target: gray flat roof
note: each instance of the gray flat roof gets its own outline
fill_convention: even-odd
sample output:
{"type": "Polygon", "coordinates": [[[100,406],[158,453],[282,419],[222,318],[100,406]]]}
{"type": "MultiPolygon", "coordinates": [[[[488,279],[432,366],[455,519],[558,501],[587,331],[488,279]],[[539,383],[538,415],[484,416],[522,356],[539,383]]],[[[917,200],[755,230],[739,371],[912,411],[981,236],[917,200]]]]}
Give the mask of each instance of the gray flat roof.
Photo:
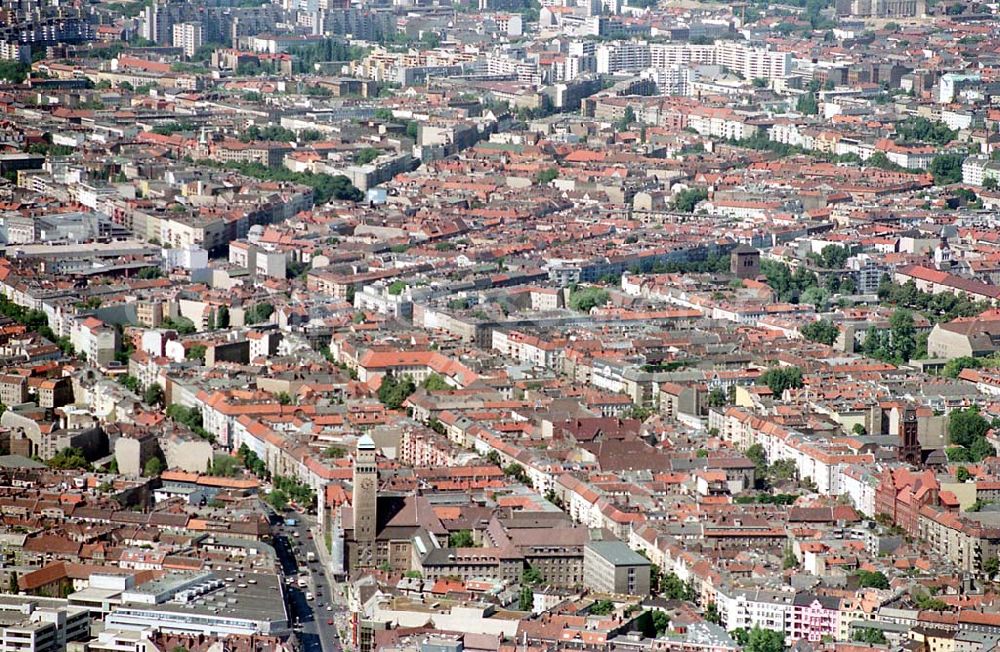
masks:
{"type": "Polygon", "coordinates": [[[635,566],[650,565],[649,560],[630,549],[627,544],[620,541],[590,541],[586,546],[605,560],[617,566],[635,566]]]}

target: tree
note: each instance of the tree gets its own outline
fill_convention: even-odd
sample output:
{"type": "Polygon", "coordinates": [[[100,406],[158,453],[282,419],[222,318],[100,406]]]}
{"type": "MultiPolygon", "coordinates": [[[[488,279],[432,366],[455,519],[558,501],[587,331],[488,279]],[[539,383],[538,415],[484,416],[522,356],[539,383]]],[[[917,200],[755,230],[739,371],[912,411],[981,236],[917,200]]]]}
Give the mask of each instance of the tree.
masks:
{"type": "Polygon", "coordinates": [[[786,549],[783,559],[782,567],[786,570],[794,568],[798,565],[798,561],[793,551],[790,547],[786,549]]]}
{"type": "Polygon", "coordinates": [[[449,547],[458,548],[465,548],[474,547],[475,544],[471,530],[463,529],[449,534],[449,547]]]}
{"type": "Polygon", "coordinates": [[[718,625],[722,625],[722,617],[715,602],[710,602],[705,609],[704,617],[706,621],[718,625]]]}
{"type": "Polygon", "coordinates": [[[708,403],[709,407],[722,407],[726,405],[727,401],[727,394],[722,388],[716,387],[709,392],[708,399],[708,403]]]}
{"type": "Polygon", "coordinates": [[[961,466],[956,469],[955,477],[958,482],[963,483],[967,482],[971,478],[971,474],[967,468],[963,466],[961,466]]]}
{"type": "Polygon", "coordinates": [[[118,378],[118,382],[131,392],[137,394],[140,390],[140,381],[136,377],[129,375],[123,375],[118,378]]]}
{"type": "Polygon", "coordinates": [[[852,429],[852,434],[859,435],[867,435],[867,429],[863,424],[859,423],[855,423],[852,429]]]}
{"type": "Polygon", "coordinates": [[[431,373],[420,385],[429,392],[440,391],[448,391],[453,389],[443,377],[436,373],[431,373]]]}
{"type": "Polygon", "coordinates": [[[370,147],[365,147],[356,153],[354,159],[354,163],[358,165],[366,165],[379,157],[380,153],[376,148],[370,147]]]}
{"type": "Polygon", "coordinates": [[[636,122],[636,115],[634,109],[630,106],[626,106],[622,117],[615,125],[617,131],[627,131],[630,125],[636,122]]]}
{"type": "Polygon", "coordinates": [[[186,352],[185,357],[189,360],[204,360],[206,355],[207,349],[206,345],[192,345],[186,352]]]}
{"type": "Polygon", "coordinates": [[[59,451],[46,462],[49,467],[58,470],[72,470],[77,469],[90,470],[91,466],[81,449],[73,447],[67,447],[59,451]]]}
{"type": "Polygon", "coordinates": [[[144,402],[148,405],[162,405],[164,398],[163,388],[159,384],[154,382],[147,387],[144,393],[144,402]]]}
{"type": "Polygon", "coordinates": [[[777,631],[760,628],[758,625],[749,631],[744,648],[745,652],[783,652],[785,645],[785,634],[777,631]]]}
{"type": "Polygon", "coordinates": [[[613,602],[606,599],[595,601],[589,608],[589,613],[593,615],[608,615],[614,612],[615,606],[613,602]]]}
{"type": "Polygon", "coordinates": [[[261,302],[246,311],[244,319],[247,324],[254,324],[264,322],[268,320],[274,312],[274,308],[272,304],[268,302],[261,302]]]}
{"type": "Polygon", "coordinates": [[[882,572],[874,571],[859,570],[855,575],[858,579],[859,587],[864,588],[889,589],[889,584],[888,578],[882,572]]]}
{"type": "Polygon", "coordinates": [[[395,296],[399,296],[406,289],[406,285],[405,281],[400,280],[396,280],[387,287],[388,294],[395,296]]]}
{"type": "Polygon", "coordinates": [[[757,383],[767,385],[771,390],[774,395],[780,397],[786,389],[801,388],[803,384],[801,369],[797,367],[771,367],[758,378],[757,383]]]}
{"type": "Polygon", "coordinates": [[[159,457],[153,457],[148,460],[144,466],[143,473],[146,477],[158,477],[163,472],[164,468],[163,464],[159,457]]]}
{"type": "Polygon", "coordinates": [[[967,356],[961,356],[950,360],[945,364],[943,372],[946,377],[953,378],[957,378],[961,371],[967,368],[976,369],[983,367],[983,362],[978,358],[967,356]]]}
{"type": "Polygon", "coordinates": [[[586,287],[588,288],[579,289],[572,291],[569,298],[569,307],[580,312],[588,313],[595,307],[605,305],[611,297],[608,291],[597,287],[586,287]]]}
{"type": "Polygon", "coordinates": [[[916,340],[916,332],[913,315],[909,310],[900,309],[893,312],[889,322],[890,342],[894,358],[902,362],[910,360],[917,349],[916,340]]]}
{"type": "Polygon", "coordinates": [[[287,494],[280,490],[274,490],[267,494],[266,500],[277,512],[285,511],[288,507],[288,503],[289,503],[287,494]]]}
{"type": "Polygon", "coordinates": [[[994,577],[1000,570],[1000,559],[995,556],[986,558],[982,563],[982,573],[988,578],[994,577]]]}
{"type": "Polygon", "coordinates": [[[228,307],[223,305],[219,307],[216,313],[216,328],[223,329],[229,328],[230,324],[230,316],[228,307]]]}
{"type": "Polygon", "coordinates": [[[661,635],[669,629],[670,622],[669,617],[666,613],[658,609],[653,611],[651,616],[654,629],[657,636],[661,635]]]}
{"type": "Polygon", "coordinates": [[[287,392],[278,392],[275,396],[278,401],[280,405],[291,405],[293,402],[293,397],[287,392]]]}
{"type": "Polygon", "coordinates": [[[887,643],[886,638],[882,630],[875,628],[867,627],[863,627],[855,630],[852,635],[851,639],[852,641],[865,643],[871,645],[883,645],[887,643]]]}
{"type": "Polygon", "coordinates": [[[947,127],[945,123],[928,119],[924,117],[917,116],[908,118],[896,125],[896,132],[899,137],[899,141],[906,144],[913,143],[929,143],[939,146],[948,145],[959,133],[947,127]]]}
{"type": "Polygon", "coordinates": [[[827,345],[832,345],[836,340],[839,335],[839,329],[831,320],[822,319],[809,323],[801,328],[801,332],[804,337],[809,340],[827,345]]]}
{"type": "Polygon", "coordinates": [[[748,459],[753,462],[757,470],[757,475],[761,476],[766,472],[767,466],[766,454],[762,445],[758,443],[752,445],[746,449],[745,454],[748,459]]]}
{"type": "Polygon", "coordinates": [[[533,611],[534,595],[532,588],[527,586],[521,588],[519,595],[519,610],[524,611],[533,611]]]}
{"type": "Polygon", "coordinates": [[[935,185],[946,185],[958,182],[962,180],[962,165],[964,158],[961,154],[941,154],[932,159],[929,169],[933,176],[935,185]]]}
{"type": "Polygon", "coordinates": [[[210,475],[218,477],[234,477],[240,474],[240,460],[228,454],[223,453],[219,454],[214,454],[210,470],[210,475]]]}
{"type": "Polygon", "coordinates": [[[973,461],[978,462],[986,458],[996,456],[996,448],[984,437],[980,437],[974,441],[969,450],[973,461]]]}
{"type": "Polygon", "coordinates": [[[977,439],[984,438],[990,427],[989,422],[979,414],[978,410],[974,408],[969,408],[962,410],[952,410],[949,415],[948,424],[948,431],[950,442],[959,446],[971,447],[977,439]]]}
{"type": "Polygon", "coordinates": [[[398,378],[394,375],[390,373],[384,376],[378,390],[378,398],[385,406],[391,410],[398,410],[409,396],[415,391],[416,387],[415,383],[409,376],[405,376],[398,378]]]}
{"type": "Polygon", "coordinates": [[[668,572],[663,574],[661,581],[661,594],[670,599],[683,600],[687,598],[687,587],[674,572],[668,572]]]}
{"type": "Polygon", "coordinates": [[[530,566],[522,572],[521,583],[528,586],[535,586],[541,584],[544,580],[542,574],[536,569],[530,566]]]}
{"type": "Polygon", "coordinates": [[[680,212],[693,213],[697,205],[708,198],[708,193],[706,189],[698,187],[681,190],[675,195],[673,201],[674,209],[680,212]]]}
{"type": "Polygon", "coordinates": [[[985,190],[993,191],[997,190],[998,186],[998,182],[996,177],[990,176],[984,178],[982,186],[985,190]]]}
{"type": "Polygon", "coordinates": [[[540,186],[545,186],[547,185],[559,176],[559,170],[553,167],[541,170],[535,174],[533,181],[534,184],[540,186]]]}
{"type": "Polygon", "coordinates": [[[9,578],[8,593],[15,595],[19,593],[20,589],[19,590],[18,574],[15,572],[9,572],[9,578]]]}
{"type": "Polygon", "coordinates": [[[810,92],[799,96],[796,105],[796,110],[805,115],[817,115],[819,112],[819,107],[815,93],[810,92]]]}

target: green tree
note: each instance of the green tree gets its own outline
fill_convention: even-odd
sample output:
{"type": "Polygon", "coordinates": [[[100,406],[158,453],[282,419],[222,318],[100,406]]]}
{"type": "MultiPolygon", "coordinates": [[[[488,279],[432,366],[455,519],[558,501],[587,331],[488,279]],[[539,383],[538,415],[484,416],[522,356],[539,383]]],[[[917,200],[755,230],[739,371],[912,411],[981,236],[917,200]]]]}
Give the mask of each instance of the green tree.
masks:
{"type": "Polygon", "coordinates": [[[153,457],[148,460],[144,466],[143,472],[146,477],[158,477],[164,470],[162,462],[159,457],[153,457]]]}
{"type": "Polygon", "coordinates": [[[984,178],[982,186],[985,190],[993,191],[997,190],[998,186],[998,182],[996,177],[990,176],[984,178]]]}
{"type": "Polygon", "coordinates": [[[947,425],[950,442],[959,446],[970,447],[979,439],[984,438],[990,427],[989,423],[974,407],[962,410],[953,410],[949,413],[948,426],[947,425]]]}
{"type": "Polygon", "coordinates": [[[614,612],[615,606],[613,602],[606,599],[602,599],[593,603],[588,610],[591,615],[608,615],[614,612]]]}
{"type": "Polygon", "coordinates": [[[984,437],[980,437],[973,442],[969,449],[973,461],[978,462],[988,457],[992,457],[996,456],[996,448],[984,437]]]}
{"type": "Polygon", "coordinates": [[[942,122],[919,116],[908,118],[896,125],[896,132],[899,137],[899,141],[906,144],[913,143],[928,143],[939,146],[943,146],[954,140],[958,132],[949,128],[942,122]]]}
{"type": "Polygon", "coordinates": [[[871,645],[883,645],[887,643],[884,633],[879,629],[867,627],[854,629],[851,639],[852,641],[865,643],[871,645]]]}
{"type": "Polygon", "coordinates": [[[947,185],[962,181],[962,165],[964,158],[961,154],[938,154],[931,162],[929,169],[933,176],[935,185],[947,185]]]}
{"type": "Polygon", "coordinates": [[[888,578],[882,572],[874,571],[859,570],[855,573],[855,577],[857,577],[860,588],[889,589],[889,584],[888,578]]]}
{"type": "Polygon", "coordinates": [[[727,394],[722,388],[716,387],[709,392],[708,399],[708,403],[709,407],[724,407],[727,403],[727,394]]]}
{"type": "Polygon", "coordinates": [[[680,212],[690,213],[694,212],[695,208],[699,203],[708,199],[708,193],[706,189],[697,187],[682,190],[675,195],[673,201],[674,209],[680,212]]]}
{"type": "Polygon", "coordinates": [[[982,563],[982,573],[988,578],[994,577],[1000,570],[1000,559],[994,555],[985,559],[982,563]]]}
{"type": "Polygon", "coordinates": [[[802,372],[798,367],[771,367],[766,371],[757,379],[757,383],[767,385],[775,396],[781,396],[786,389],[799,388],[803,387],[802,372]]]}
{"type": "Polygon", "coordinates": [[[272,304],[268,302],[262,302],[255,305],[246,311],[244,319],[247,324],[253,324],[265,322],[269,319],[274,312],[274,308],[272,304]]]}
{"type": "Polygon", "coordinates": [[[147,387],[144,393],[144,402],[148,405],[161,405],[164,400],[164,394],[163,389],[159,384],[154,382],[147,387]]]}
{"type": "Polygon", "coordinates": [[[366,165],[379,157],[380,153],[376,148],[370,147],[366,147],[357,152],[354,157],[354,163],[358,165],[366,165]]]}
{"type": "Polygon", "coordinates": [[[652,622],[657,636],[659,636],[666,632],[669,628],[670,623],[669,616],[664,612],[658,609],[652,612],[652,622]]]}
{"type": "Polygon", "coordinates": [[[978,358],[967,356],[961,356],[950,360],[945,364],[943,372],[946,377],[953,378],[957,378],[961,371],[968,368],[973,369],[977,369],[983,367],[983,362],[978,358]]]}
{"type": "Polygon", "coordinates": [[[553,167],[541,170],[535,174],[533,181],[534,184],[540,186],[545,186],[554,180],[559,176],[559,172],[558,168],[553,167]]]}
{"type": "Polygon", "coordinates": [[[240,474],[241,463],[239,459],[228,454],[222,453],[218,453],[213,456],[210,471],[210,475],[218,477],[235,477],[240,474]]]}
{"type": "Polygon", "coordinates": [[[522,572],[521,581],[522,585],[532,586],[536,586],[540,584],[545,580],[540,571],[530,566],[522,572]]]}
{"type": "Polygon", "coordinates": [[[705,609],[704,617],[706,621],[718,625],[722,625],[722,617],[715,602],[710,602],[705,609]]]}
{"type": "Polygon", "coordinates": [[[134,394],[138,394],[141,388],[140,385],[140,381],[136,377],[129,375],[123,375],[118,378],[118,382],[134,394]]]}
{"type": "Polygon", "coordinates": [[[839,329],[832,321],[825,319],[821,319],[816,321],[811,322],[800,329],[803,336],[810,341],[821,343],[827,345],[832,345],[836,340],[839,335],[839,329]]]}
{"type": "Polygon", "coordinates": [[[449,547],[458,548],[465,548],[476,547],[471,530],[463,529],[450,533],[449,538],[449,547]]]}
{"type": "Polygon", "coordinates": [[[963,483],[967,482],[971,478],[971,474],[967,468],[963,466],[959,466],[956,470],[955,477],[958,482],[963,483]]]}
{"type": "Polygon", "coordinates": [[[777,631],[760,628],[758,625],[749,631],[744,648],[745,652],[784,652],[785,642],[785,634],[777,631]]]}
{"type": "Polygon", "coordinates": [[[521,588],[519,595],[519,611],[532,611],[533,608],[534,596],[532,588],[528,586],[525,586],[521,588]]]}
{"type": "Polygon", "coordinates": [[[230,325],[230,316],[228,307],[223,305],[219,307],[216,313],[216,327],[220,329],[227,329],[230,325]]]}
{"type": "Polygon", "coordinates": [[[608,291],[597,287],[586,287],[588,288],[577,289],[571,292],[569,299],[569,307],[580,312],[589,313],[592,308],[605,305],[611,297],[608,291]]]}
{"type": "Polygon", "coordinates": [[[420,385],[429,392],[440,391],[448,391],[454,389],[442,376],[436,373],[431,373],[420,385]]]}
{"type": "Polygon", "coordinates": [[[917,349],[916,338],[916,332],[913,315],[909,310],[900,309],[893,312],[889,324],[889,330],[894,358],[902,362],[906,362],[912,358],[917,349]]]}
{"type": "Polygon", "coordinates": [[[388,294],[395,296],[401,295],[406,288],[406,282],[401,280],[396,280],[390,284],[387,289],[388,294]]]}
{"type": "Polygon", "coordinates": [[[819,107],[815,93],[810,92],[799,96],[796,105],[796,110],[805,115],[817,115],[819,112],[819,107]]]}
{"type": "Polygon", "coordinates": [[[288,508],[289,502],[287,494],[280,490],[273,490],[267,494],[266,501],[278,512],[284,511],[288,508]]]}
{"type": "Polygon", "coordinates": [[[204,345],[192,345],[186,352],[185,357],[189,360],[204,360],[207,352],[207,347],[204,345]]]}
{"type": "Polygon", "coordinates": [[[390,373],[384,376],[378,390],[378,396],[380,401],[390,410],[398,410],[409,396],[415,391],[416,387],[415,383],[409,376],[405,376],[398,378],[394,375],[390,373]]]}
{"type": "Polygon", "coordinates": [[[73,447],[68,447],[60,450],[46,462],[49,467],[58,470],[71,470],[75,469],[90,470],[91,466],[81,449],[73,447]]]}

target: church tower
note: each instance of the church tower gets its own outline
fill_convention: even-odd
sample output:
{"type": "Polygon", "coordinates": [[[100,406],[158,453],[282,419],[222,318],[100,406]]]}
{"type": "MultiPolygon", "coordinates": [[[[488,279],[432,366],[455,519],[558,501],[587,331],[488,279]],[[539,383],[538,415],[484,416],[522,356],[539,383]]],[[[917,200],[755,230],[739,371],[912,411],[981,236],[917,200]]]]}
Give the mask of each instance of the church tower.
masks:
{"type": "Polygon", "coordinates": [[[376,566],[375,553],[375,545],[377,522],[377,483],[376,446],[370,436],[366,435],[359,439],[353,466],[353,495],[352,499],[354,538],[357,549],[357,567],[369,568],[376,566]]]}

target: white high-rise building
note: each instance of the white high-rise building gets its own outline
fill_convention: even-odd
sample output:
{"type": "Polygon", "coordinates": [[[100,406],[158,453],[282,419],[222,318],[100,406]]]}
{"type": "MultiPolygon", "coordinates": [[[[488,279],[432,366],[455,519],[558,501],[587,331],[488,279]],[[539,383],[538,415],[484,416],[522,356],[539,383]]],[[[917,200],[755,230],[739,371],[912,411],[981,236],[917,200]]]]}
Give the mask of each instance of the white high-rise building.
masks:
{"type": "Polygon", "coordinates": [[[183,51],[185,56],[192,57],[195,53],[203,44],[203,32],[201,23],[192,22],[177,23],[173,27],[172,42],[174,47],[180,47],[183,51]]]}

